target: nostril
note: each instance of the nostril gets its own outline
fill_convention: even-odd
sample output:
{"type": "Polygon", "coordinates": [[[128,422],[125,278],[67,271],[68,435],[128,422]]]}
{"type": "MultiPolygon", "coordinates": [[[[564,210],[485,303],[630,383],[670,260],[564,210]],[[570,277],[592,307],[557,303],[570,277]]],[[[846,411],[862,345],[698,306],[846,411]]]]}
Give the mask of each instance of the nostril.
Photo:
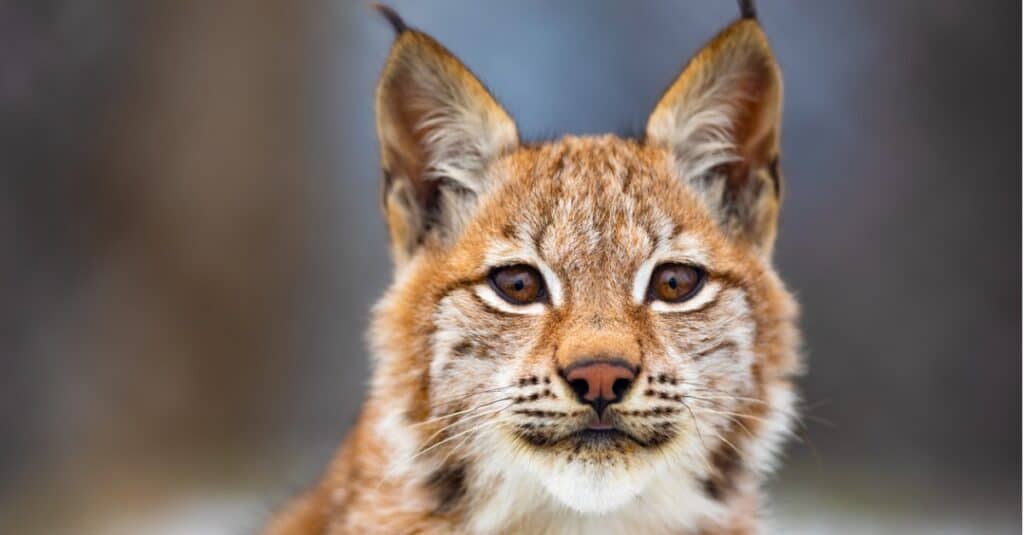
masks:
{"type": "Polygon", "coordinates": [[[580,403],[592,405],[600,415],[605,406],[622,401],[631,386],[636,374],[636,369],[625,362],[617,359],[602,359],[600,360],[581,360],[560,373],[580,403]]]}
{"type": "Polygon", "coordinates": [[[615,401],[621,401],[627,391],[631,385],[632,381],[631,379],[623,378],[619,378],[614,381],[612,388],[613,393],[615,401]]]}
{"type": "Polygon", "coordinates": [[[570,386],[580,401],[584,401],[589,391],[589,383],[584,379],[576,379],[568,382],[570,386]]]}

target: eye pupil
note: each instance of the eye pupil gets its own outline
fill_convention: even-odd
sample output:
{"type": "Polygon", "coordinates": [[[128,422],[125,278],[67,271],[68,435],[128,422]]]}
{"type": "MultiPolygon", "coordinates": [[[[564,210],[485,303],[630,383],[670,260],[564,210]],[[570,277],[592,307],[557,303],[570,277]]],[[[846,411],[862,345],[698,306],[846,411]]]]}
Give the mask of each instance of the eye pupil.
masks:
{"type": "Polygon", "coordinates": [[[668,284],[673,290],[677,289],[678,283],[675,277],[669,279],[668,284]]]}
{"type": "Polygon", "coordinates": [[[525,284],[522,279],[517,279],[514,283],[514,287],[516,291],[522,291],[525,286],[525,284]]]}

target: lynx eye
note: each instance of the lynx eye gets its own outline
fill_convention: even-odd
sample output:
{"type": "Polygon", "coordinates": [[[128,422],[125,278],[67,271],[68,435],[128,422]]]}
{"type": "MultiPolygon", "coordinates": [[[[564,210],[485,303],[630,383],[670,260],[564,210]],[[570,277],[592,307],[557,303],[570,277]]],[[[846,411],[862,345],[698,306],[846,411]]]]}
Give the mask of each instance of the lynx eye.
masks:
{"type": "Polygon", "coordinates": [[[542,276],[535,268],[527,265],[513,265],[495,268],[488,274],[488,282],[498,295],[511,304],[520,305],[525,305],[541,301],[547,296],[542,276]]]}
{"type": "Polygon", "coordinates": [[[650,299],[654,299],[669,303],[677,303],[685,301],[693,297],[700,289],[705,279],[706,275],[702,269],[693,266],[677,263],[667,263],[657,266],[652,274],[648,292],[650,299]]]}

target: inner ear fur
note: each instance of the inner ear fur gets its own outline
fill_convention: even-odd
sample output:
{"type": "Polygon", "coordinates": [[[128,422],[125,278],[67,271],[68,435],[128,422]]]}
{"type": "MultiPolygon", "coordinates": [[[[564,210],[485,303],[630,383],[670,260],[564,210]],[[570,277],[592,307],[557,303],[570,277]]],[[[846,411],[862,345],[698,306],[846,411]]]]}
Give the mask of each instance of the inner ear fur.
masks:
{"type": "Polygon", "coordinates": [[[493,159],[519,145],[516,124],[475,76],[452,54],[426,34],[405,28],[403,24],[391,50],[378,84],[376,95],[376,119],[383,173],[382,197],[391,235],[393,252],[397,262],[402,263],[411,256],[429,233],[435,232],[442,237],[456,234],[475,205],[476,198],[488,187],[486,171],[493,159]]]}
{"type": "Polygon", "coordinates": [[[781,73],[761,28],[755,19],[741,19],[723,30],[694,56],[664,94],[649,117],[646,130],[646,142],[667,148],[672,155],[678,174],[698,192],[713,215],[732,237],[769,254],[774,240],[781,189],[778,145],[781,116],[783,87],[781,73]]]}

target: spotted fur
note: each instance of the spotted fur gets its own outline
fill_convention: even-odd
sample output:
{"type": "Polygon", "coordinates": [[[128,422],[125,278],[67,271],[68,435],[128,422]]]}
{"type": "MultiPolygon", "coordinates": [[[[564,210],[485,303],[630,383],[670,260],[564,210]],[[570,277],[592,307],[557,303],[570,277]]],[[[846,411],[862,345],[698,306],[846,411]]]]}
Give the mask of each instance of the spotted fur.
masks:
{"type": "Polygon", "coordinates": [[[376,95],[385,182],[382,188],[396,266],[396,280],[372,312],[373,380],[361,416],[321,481],[274,520],[268,534],[749,533],[757,528],[759,486],[793,423],[795,395],[792,380],[799,369],[796,307],[770,263],[781,191],[777,147],[782,80],[756,20],[746,17],[729,26],[692,60],[652,112],[644,140],[572,136],[540,144],[521,144],[511,118],[457,59],[424,33],[409,29],[395,16],[398,34],[376,95]],[[594,413],[577,399],[561,372],[580,359],[614,358],[640,370],[623,399],[607,410],[620,433],[581,436],[594,413]],[[705,284],[693,298],[681,303],[652,302],[646,290],[653,268],[666,261],[698,265],[708,273],[705,284]],[[516,306],[503,300],[486,281],[491,268],[512,264],[533,265],[544,278],[548,301],[516,306]]]}

